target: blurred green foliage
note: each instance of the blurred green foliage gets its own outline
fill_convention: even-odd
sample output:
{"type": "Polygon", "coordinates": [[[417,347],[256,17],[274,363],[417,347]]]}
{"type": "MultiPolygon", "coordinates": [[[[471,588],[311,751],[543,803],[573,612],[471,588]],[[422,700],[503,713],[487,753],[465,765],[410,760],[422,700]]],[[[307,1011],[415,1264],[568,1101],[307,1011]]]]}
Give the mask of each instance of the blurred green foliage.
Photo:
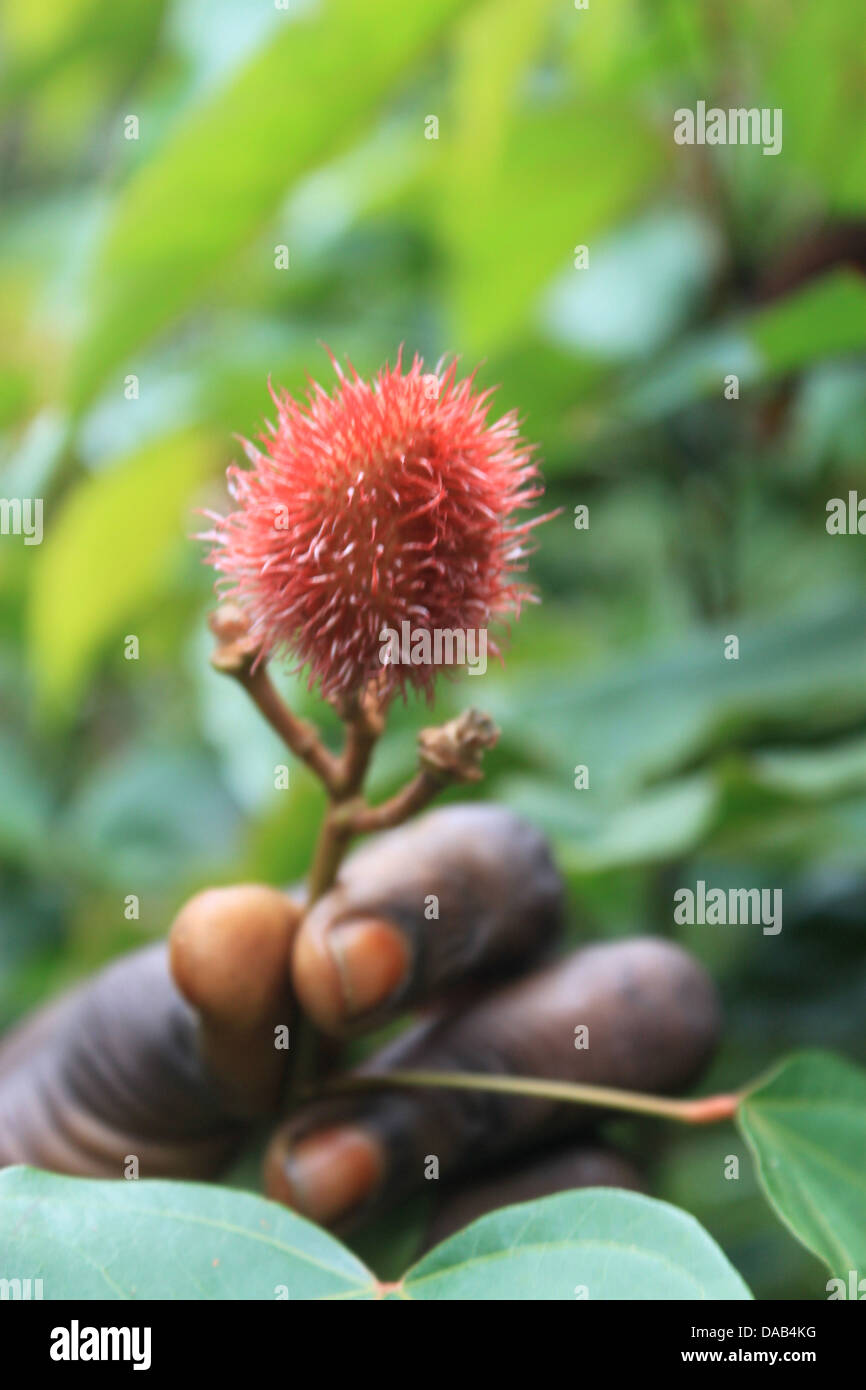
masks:
{"type": "MultiPolygon", "coordinates": [[[[538,441],[558,519],[543,528],[533,570],[545,604],[522,617],[504,671],[440,687],[437,715],[482,702],[504,729],[483,794],[511,801],[551,832],[575,902],[575,938],[676,930],[718,978],[728,1013],[728,1038],[710,1084],[741,1084],[790,1046],[833,1046],[863,1061],[866,768],[865,539],[826,534],[825,503],[866,484],[866,96],[863,11],[852,1],[765,0],[724,6],[687,0],[608,0],[581,11],[557,0],[294,1],[252,8],[238,0],[67,0],[55,7],[8,0],[2,9],[0,303],[0,494],[45,497],[44,544],[0,536],[0,1020],[8,1021],[55,988],[128,946],[159,935],[190,889],[249,876],[285,883],[303,872],[322,802],[302,770],[285,793],[272,790],[280,750],[235,689],[207,667],[210,579],[194,543],[195,509],[223,502],[222,470],[268,415],[267,376],[294,391],[331,374],[320,343],[369,373],[403,344],[432,358],[457,350],[538,441]],[[784,887],[784,931],[672,926],[672,889],[701,877],[715,884],[784,887]],[[784,148],[675,146],[672,111],[697,102],[783,108],[784,148]],[[126,894],[141,895],[141,920],[124,920],[126,894]],[[723,660],[724,637],[740,637],[739,661],[723,660]],[[589,765],[590,788],[574,791],[575,765],[589,765]],[[723,399],[724,378],[739,375],[740,399],[723,399]],[[575,246],[590,246],[590,269],[574,268],[575,246]],[[123,659],[127,635],[139,637],[140,660],[123,659]],[[574,529],[577,505],[589,506],[590,529],[574,529]],[[275,247],[285,245],[290,268],[275,270],[275,247]]],[[[724,1155],[743,1146],[730,1132],[671,1136],[623,1128],[653,1168],[655,1193],[688,1207],[716,1237],[758,1296],[821,1296],[825,1275],[763,1208],[744,1160],[740,1182],[719,1182],[724,1155]]],[[[400,710],[374,770],[376,794],[400,782],[426,708],[400,710]]],[[[314,704],[300,679],[285,680],[300,709],[314,704]]]]}

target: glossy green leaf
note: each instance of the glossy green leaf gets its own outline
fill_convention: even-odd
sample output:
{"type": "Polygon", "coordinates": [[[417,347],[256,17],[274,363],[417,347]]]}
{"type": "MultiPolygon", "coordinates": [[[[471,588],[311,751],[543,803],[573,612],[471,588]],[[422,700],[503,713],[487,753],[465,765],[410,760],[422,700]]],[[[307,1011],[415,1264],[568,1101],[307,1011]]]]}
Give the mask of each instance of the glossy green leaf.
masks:
{"type": "Polygon", "coordinates": [[[105,372],[196,301],[226,260],[257,233],[297,177],[362,134],[362,122],[461,6],[463,0],[432,0],[422,5],[407,5],[401,0],[383,0],[374,8],[347,0],[328,0],[309,13],[287,21],[276,35],[232,80],[188,116],[157,156],[143,162],[119,198],[94,276],[91,321],[79,356],[72,403],[80,409],[97,389],[105,372]]]}
{"type": "Polygon", "coordinates": [[[190,498],[213,462],[210,447],[201,435],[185,432],[156,440],[78,485],[56,518],[46,510],[43,541],[35,561],[30,613],[30,634],[33,664],[44,705],[54,711],[71,707],[104,640],[119,630],[161,588],[174,550],[194,529],[190,498]]]}
{"type": "Polygon", "coordinates": [[[182,1182],[97,1180],[62,1177],[26,1168],[12,1168],[0,1173],[0,1244],[2,1277],[42,1279],[44,1299],[192,1299],[269,1300],[367,1299],[375,1296],[373,1275],[338,1241],[297,1215],[260,1197],[216,1186],[182,1182]]]}
{"type": "Polygon", "coordinates": [[[424,1300],[519,1300],[574,1301],[714,1299],[745,1300],[752,1295],[714,1241],[690,1215],[668,1204],[630,1192],[601,1188],[565,1193],[491,1213],[436,1247],[407,1273],[396,1296],[424,1300]]]}
{"type": "Polygon", "coordinates": [[[739,1107],[738,1122],[755,1156],[762,1187],[775,1210],[797,1239],[827,1263],[835,1275],[846,1280],[852,1270],[866,1275],[866,1071],[830,1053],[804,1052],[787,1059],[765,1082],[750,1092],[739,1107]]]}
{"type": "MultiPolygon", "coordinates": [[[[4,1257],[3,1277],[41,1279],[45,1299],[376,1299],[384,1292],[370,1271],[336,1239],[291,1212],[251,1194],[216,1186],[160,1181],[106,1181],[62,1177],[25,1168],[11,1168],[0,1174],[0,1244],[4,1257]]],[[[691,1216],[665,1203],[617,1189],[597,1189],[566,1193],[491,1213],[428,1253],[387,1296],[403,1300],[532,1300],[749,1299],[750,1292],[715,1243],[691,1216]]]]}

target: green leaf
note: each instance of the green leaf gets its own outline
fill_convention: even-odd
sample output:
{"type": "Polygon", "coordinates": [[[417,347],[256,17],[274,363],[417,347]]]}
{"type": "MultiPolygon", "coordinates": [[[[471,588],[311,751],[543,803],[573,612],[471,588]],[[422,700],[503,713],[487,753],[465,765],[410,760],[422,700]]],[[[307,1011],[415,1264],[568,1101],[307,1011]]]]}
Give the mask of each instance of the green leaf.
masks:
{"type": "Polygon", "coordinates": [[[795,746],[774,749],[755,754],[749,764],[748,771],[755,784],[778,793],[801,799],[822,799],[866,788],[866,738],[860,736],[827,743],[816,748],[795,746]]]}
{"type": "Polygon", "coordinates": [[[472,1300],[481,1299],[571,1301],[579,1297],[600,1300],[750,1299],[750,1292],[717,1245],[692,1216],[668,1204],[630,1192],[601,1188],[565,1193],[491,1213],[436,1247],[409,1271],[395,1296],[423,1300],[472,1300]]]}
{"type": "Polygon", "coordinates": [[[471,184],[447,166],[439,208],[443,234],[450,245],[452,313],[460,341],[471,354],[511,346],[522,338],[538,293],[555,272],[571,268],[576,244],[593,244],[642,197],[659,164],[658,144],[626,109],[590,108],[575,100],[555,109],[527,112],[511,131],[497,159],[491,160],[483,178],[474,170],[471,184]],[[515,247],[532,247],[532,255],[515,255],[515,247]]]}
{"type": "Polygon", "coordinates": [[[138,169],[119,199],[93,279],[94,312],[79,358],[72,390],[74,409],[82,409],[108,370],[197,300],[228,258],[250,240],[276,210],[283,195],[299,176],[362,134],[362,122],[461,7],[463,0],[430,0],[422,5],[406,5],[403,0],[382,0],[374,8],[351,0],[329,0],[310,13],[289,21],[233,79],[187,118],[161,151],[138,169]]]}
{"type": "Polygon", "coordinates": [[[0,799],[0,850],[6,868],[20,857],[24,859],[46,845],[50,812],[50,797],[43,771],[32,758],[20,735],[14,736],[11,731],[0,733],[0,782],[3,788],[3,795],[0,799]]]}
{"type": "Polygon", "coordinates": [[[756,314],[749,323],[749,335],[764,356],[768,368],[773,374],[793,370],[831,356],[861,351],[866,345],[866,287],[860,275],[848,269],[831,273],[756,314]]]}
{"type": "Polygon", "coordinates": [[[866,1271],[866,1071],[830,1053],[814,1052],[799,1053],[784,1062],[765,1082],[749,1093],[738,1109],[738,1123],[756,1159],[760,1181],[772,1206],[797,1239],[827,1263],[834,1275],[847,1279],[849,1271],[866,1271]]]}
{"type": "Polygon", "coordinates": [[[866,288],[861,277],[848,269],[829,273],[752,314],[717,324],[683,343],[678,343],[659,364],[653,363],[638,385],[625,394],[626,414],[636,422],[662,418],[697,399],[720,393],[725,376],[732,372],[739,377],[741,389],[820,362],[862,352],[866,346],[866,288]]]}
{"type": "Polygon", "coordinates": [[[166,884],[209,880],[223,873],[236,852],[241,823],[234,803],[218,776],[211,759],[189,746],[162,739],[125,747],[124,751],[101,760],[81,783],[53,827],[64,845],[71,848],[79,867],[86,864],[91,879],[122,891],[132,882],[142,891],[159,892],[166,884]]]}
{"type": "Polygon", "coordinates": [[[788,168],[808,170],[809,177],[829,196],[831,210],[857,212],[863,208],[864,96],[862,84],[850,82],[851,54],[862,50],[862,15],[847,5],[811,5],[787,14],[788,23],[779,24],[779,15],[765,12],[762,24],[764,48],[770,60],[766,74],[763,101],[784,111],[784,158],[788,168]]]}
{"type": "Polygon", "coordinates": [[[497,797],[542,828],[557,844],[557,860],[564,871],[574,873],[596,872],[608,868],[666,860],[692,850],[708,832],[715,816],[720,793],[711,775],[703,773],[654,787],[615,809],[592,803],[583,790],[579,795],[546,778],[506,777],[497,785],[497,797]]]}
{"type": "Polygon", "coordinates": [[[771,620],[746,618],[739,624],[740,658],[727,662],[722,656],[726,627],[694,629],[672,648],[630,658],[596,675],[582,661],[537,664],[533,671],[512,675],[506,684],[493,673],[485,677],[484,706],[504,729],[521,729],[521,752],[546,768],[570,791],[572,766],[583,761],[591,765],[591,788],[580,792],[586,808],[604,811],[623,802],[634,790],[716,751],[765,734],[794,731],[799,738],[852,726],[866,711],[866,652],[861,639],[864,611],[861,599],[843,596],[808,611],[780,613],[771,620]]]}
{"type": "MultiPolygon", "coordinates": [[[[147,1180],[123,1182],[63,1177],[17,1166],[0,1173],[0,1243],[4,1256],[4,1277],[42,1278],[44,1298],[117,1299],[377,1299],[384,1293],[371,1272],[335,1238],[284,1208],[249,1193],[204,1184],[147,1180]]],[[[629,1192],[603,1188],[566,1193],[491,1213],[428,1253],[388,1296],[405,1300],[519,1300],[751,1298],[748,1289],[714,1242],[692,1217],[673,1206],[629,1192]]]]}
{"type": "Polygon", "coordinates": [[[338,1241],[296,1214],[262,1198],[220,1187],[186,1182],[97,1180],[63,1177],[17,1166],[0,1173],[0,1240],[4,1277],[42,1278],[44,1299],[195,1299],[272,1300],[287,1288],[289,1299],[369,1299],[375,1296],[374,1276],[338,1241]]]}
{"type": "Polygon", "coordinates": [[[78,485],[57,518],[46,516],[45,537],[36,560],[29,617],[32,658],[44,708],[54,712],[73,703],[104,640],[119,630],[164,581],[174,547],[190,533],[193,519],[189,512],[190,495],[212,465],[211,448],[201,435],[185,432],[154,441],[78,485]]]}
{"type": "Polygon", "coordinates": [[[519,0],[489,0],[461,25],[455,64],[453,110],[441,154],[439,194],[433,208],[448,251],[450,310],[462,351],[479,355],[522,343],[537,294],[557,269],[573,274],[574,243],[588,244],[598,239],[630,206],[639,201],[660,165],[660,146],[644,120],[621,99],[571,76],[557,91],[556,100],[521,101],[522,92],[536,77],[537,54],[550,39],[549,27],[558,7],[542,0],[531,6],[519,0]],[[531,248],[531,254],[515,254],[515,248],[531,248]]]}

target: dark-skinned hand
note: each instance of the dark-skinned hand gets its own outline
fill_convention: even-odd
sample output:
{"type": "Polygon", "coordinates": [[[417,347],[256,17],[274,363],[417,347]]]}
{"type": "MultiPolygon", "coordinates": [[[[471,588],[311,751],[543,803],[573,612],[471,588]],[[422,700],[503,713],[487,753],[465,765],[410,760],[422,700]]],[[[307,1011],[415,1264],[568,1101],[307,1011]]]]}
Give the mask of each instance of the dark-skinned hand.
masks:
{"type": "MultiPolygon", "coordinates": [[[[0,1044],[0,1164],[23,1163],[70,1174],[121,1177],[132,1155],[141,1177],[217,1178],[265,1121],[273,1128],[263,1164],[266,1193],[319,1222],[343,1230],[424,1188],[435,1156],[443,1195],[433,1222],[437,1238],[494,1206],[574,1186],[640,1184],[632,1165],[592,1139],[599,1115],[583,1106],[483,1091],[381,1088],[308,1100],[286,1111],[301,1014],[330,1040],[347,1040],[411,1011],[416,1023],[366,1061],[358,1070],[424,1069],[536,1076],[658,1093],[677,1092],[693,1084],[714,1049],[721,1023],[714,989],[703,971],[681,948],[658,939],[636,938],[553,955],[562,915],[562,887],[541,834],[503,808],[478,804],[440,809],[362,845],[343,865],[337,885],[305,916],[297,901],[272,887],[247,885],[203,891],[182,908],[168,940],[121,958],[90,981],[25,1020],[0,1044]],[[589,1047],[575,1047],[575,1029],[588,1027],[589,1047]],[[289,1050],[274,1045],[283,1028],[289,1028],[289,1050]]],[[[328,1062],[338,1071],[340,1043],[331,1041],[328,1062]]]]}

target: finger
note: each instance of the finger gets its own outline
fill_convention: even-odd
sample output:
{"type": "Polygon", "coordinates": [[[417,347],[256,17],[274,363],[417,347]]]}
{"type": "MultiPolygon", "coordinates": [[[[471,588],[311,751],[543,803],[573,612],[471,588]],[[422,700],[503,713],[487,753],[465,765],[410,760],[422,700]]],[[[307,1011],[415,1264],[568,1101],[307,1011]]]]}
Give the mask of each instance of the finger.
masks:
{"type": "Polygon", "coordinates": [[[322,1029],[335,1034],[376,1026],[411,1005],[436,998],[449,987],[516,970],[549,945],[560,924],[562,889],[545,840],[536,829],[503,808],[479,804],[444,808],[376,839],[354,854],[342,869],[337,887],[312,908],[299,931],[293,951],[293,979],[300,1003],[322,1029]]]}
{"type": "Polygon", "coordinates": [[[611,1187],[646,1192],[646,1185],[636,1165],[614,1149],[581,1145],[557,1149],[538,1158],[524,1159],[491,1176],[485,1176],[445,1190],[436,1204],[425,1242],[425,1248],[432,1247],[489,1212],[505,1206],[529,1201],[566,1191],[592,1187],[611,1187]]]}
{"type": "Polygon", "coordinates": [[[300,907],[278,890],[262,885],[242,885],[206,890],[189,901],[177,916],[170,933],[170,965],[176,985],[198,1016],[198,1045],[203,1061],[220,1088],[226,1108],[234,1115],[250,1117],[269,1112],[277,1102],[283,1084],[288,1050],[278,1045],[288,1037],[279,1030],[290,1029],[292,1010],[289,975],[291,946],[302,914],[300,907]]]}
{"type": "MultiPolygon", "coordinates": [[[[529,977],[505,987],[475,1007],[409,1031],[361,1068],[361,1072],[403,1069],[483,1072],[597,1084],[648,1092],[670,1092],[686,1087],[706,1063],[720,1032],[719,1008],[711,982],[693,959],[671,943],[644,938],[584,949],[529,977]]],[[[451,1182],[560,1135],[585,1133],[599,1118],[596,1110],[546,1099],[472,1090],[414,1088],[376,1091],[317,1102],[299,1113],[273,1139],[265,1158],[265,1181],[271,1195],[323,1223],[339,1224],[364,1216],[421,1188],[429,1159],[436,1158],[441,1178],[451,1182]]]]}
{"type": "Polygon", "coordinates": [[[31,1018],[4,1040],[0,1058],[0,1166],[21,1162],[54,1171],[95,1176],[124,1176],[132,1159],[137,1161],[140,1176],[210,1176],[233,1155],[243,1131],[230,1117],[197,1055],[195,1018],[171,981],[164,943],[128,955],[31,1018]]]}
{"type": "Polygon", "coordinates": [[[134,1158],[142,1176],[213,1176],[230,1160],[246,1132],[245,1118],[274,1108],[280,1091],[286,1051],[275,1048],[274,1026],[288,1021],[288,959],[299,910],[282,895],[269,888],[241,887],[198,894],[181,912],[172,931],[171,960],[163,943],[128,955],[22,1024],[0,1045],[0,1164],[25,1163],[56,1171],[99,1176],[122,1176],[134,1158]]]}

